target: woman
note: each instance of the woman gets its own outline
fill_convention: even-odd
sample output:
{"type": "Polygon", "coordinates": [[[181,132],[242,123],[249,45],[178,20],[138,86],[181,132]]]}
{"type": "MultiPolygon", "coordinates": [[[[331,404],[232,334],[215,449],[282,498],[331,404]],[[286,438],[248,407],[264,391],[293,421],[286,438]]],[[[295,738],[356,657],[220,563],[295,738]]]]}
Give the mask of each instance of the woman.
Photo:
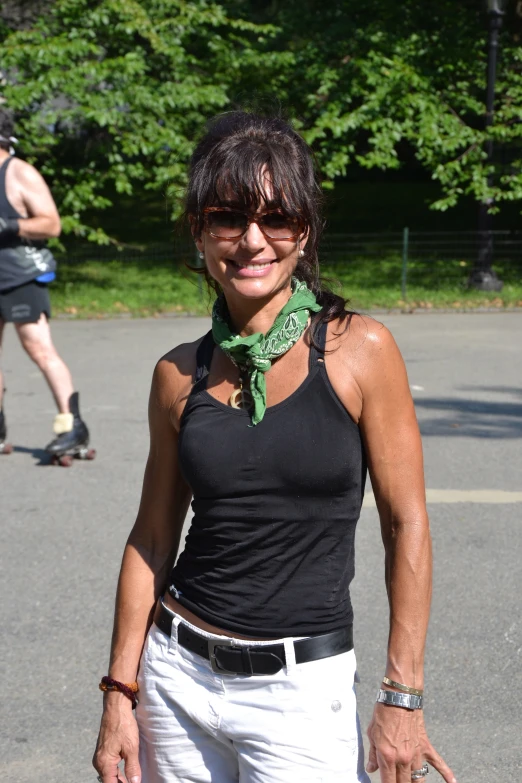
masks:
{"type": "Polygon", "coordinates": [[[193,154],[186,211],[206,274],[219,295],[214,307],[212,332],[195,343],[178,346],[159,361],[154,373],[149,408],[151,444],[138,516],[125,550],[118,588],[110,670],[100,687],[106,689],[100,735],[93,763],[103,783],[118,781],[117,763],[124,758],[126,778],[133,783],[214,782],[225,783],[367,782],[354,694],[355,664],[349,584],[353,576],[355,526],[359,516],[368,464],[382,524],[391,619],[386,675],[368,732],[371,745],[367,771],[380,770],[382,783],[408,783],[427,775],[427,760],[451,783],[455,777],[427,740],[422,715],[423,657],[431,590],[431,549],[424,495],[421,444],[404,365],[393,338],[381,324],[345,311],[345,302],[320,285],[317,258],[320,192],[308,146],[284,121],[238,112],[217,118],[193,154]],[[174,568],[183,523],[191,498],[194,516],[184,550],[174,568]],[[139,687],[135,722],[131,710],[139,687]]]}

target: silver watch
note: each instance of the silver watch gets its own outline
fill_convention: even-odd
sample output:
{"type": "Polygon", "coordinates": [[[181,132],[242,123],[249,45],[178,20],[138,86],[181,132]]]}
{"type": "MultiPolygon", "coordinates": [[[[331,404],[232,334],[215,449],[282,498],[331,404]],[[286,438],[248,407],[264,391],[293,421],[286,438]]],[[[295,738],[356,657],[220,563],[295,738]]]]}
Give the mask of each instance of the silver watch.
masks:
{"type": "Polygon", "coordinates": [[[394,691],[382,689],[379,689],[376,700],[378,702],[393,706],[403,707],[409,710],[423,709],[423,696],[419,696],[411,694],[401,693],[394,691]]]}

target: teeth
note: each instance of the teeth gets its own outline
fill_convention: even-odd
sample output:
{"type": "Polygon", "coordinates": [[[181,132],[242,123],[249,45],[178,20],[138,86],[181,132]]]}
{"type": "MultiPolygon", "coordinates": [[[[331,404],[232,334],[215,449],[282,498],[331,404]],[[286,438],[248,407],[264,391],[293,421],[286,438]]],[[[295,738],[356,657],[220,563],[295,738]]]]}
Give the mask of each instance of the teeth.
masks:
{"type": "Polygon", "coordinates": [[[235,262],[237,266],[254,270],[260,270],[265,269],[270,266],[271,261],[263,264],[242,264],[238,262],[235,262]]]}

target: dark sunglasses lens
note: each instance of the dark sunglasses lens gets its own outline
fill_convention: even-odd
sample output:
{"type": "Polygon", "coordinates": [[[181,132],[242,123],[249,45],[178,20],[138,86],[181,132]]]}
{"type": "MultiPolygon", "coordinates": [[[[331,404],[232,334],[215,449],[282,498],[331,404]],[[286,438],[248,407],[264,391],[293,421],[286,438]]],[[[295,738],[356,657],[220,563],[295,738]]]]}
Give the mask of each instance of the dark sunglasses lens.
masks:
{"type": "Polygon", "coordinates": [[[263,229],[268,236],[272,238],[279,238],[292,237],[298,234],[298,221],[291,217],[283,213],[273,212],[263,216],[261,223],[263,229]]]}
{"type": "Polygon", "coordinates": [[[243,212],[231,210],[216,210],[207,213],[207,224],[210,231],[219,236],[228,237],[240,236],[245,230],[248,222],[247,215],[243,212]]]}

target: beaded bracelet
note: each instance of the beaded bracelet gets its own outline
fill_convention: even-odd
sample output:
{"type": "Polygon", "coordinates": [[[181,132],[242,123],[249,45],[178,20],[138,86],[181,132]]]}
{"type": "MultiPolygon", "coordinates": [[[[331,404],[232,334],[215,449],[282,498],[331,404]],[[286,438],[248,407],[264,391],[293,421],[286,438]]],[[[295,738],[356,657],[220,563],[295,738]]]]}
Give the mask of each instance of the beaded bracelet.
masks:
{"type": "Polygon", "coordinates": [[[423,696],[423,690],[417,689],[411,687],[397,682],[392,680],[385,676],[382,680],[383,683],[387,685],[395,688],[406,693],[411,694],[417,696],[423,696]]]}
{"type": "Polygon", "coordinates": [[[106,676],[104,676],[99,684],[99,689],[103,691],[117,691],[123,693],[132,703],[132,709],[135,709],[138,702],[135,694],[139,691],[138,682],[128,683],[123,683],[106,676]]]}

